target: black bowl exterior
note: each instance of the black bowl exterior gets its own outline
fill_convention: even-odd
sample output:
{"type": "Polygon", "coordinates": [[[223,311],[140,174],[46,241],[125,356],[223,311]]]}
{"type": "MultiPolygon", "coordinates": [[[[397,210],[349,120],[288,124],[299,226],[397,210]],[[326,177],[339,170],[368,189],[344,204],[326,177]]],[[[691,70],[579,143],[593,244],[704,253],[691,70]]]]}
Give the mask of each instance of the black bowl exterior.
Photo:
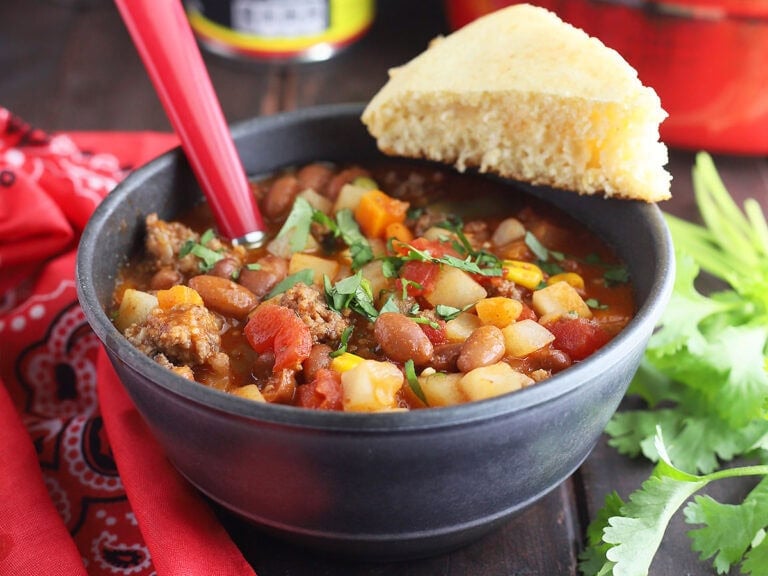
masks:
{"type": "MultiPolygon", "coordinates": [[[[456,407],[370,415],[320,412],[251,402],[178,378],[135,350],[113,327],[104,311],[111,299],[116,269],[141,238],[144,216],[154,210],[167,219],[199,198],[199,191],[181,155],[177,150],[132,173],[98,208],[82,237],[77,269],[80,300],[89,321],[103,343],[130,396],[176,467],[200,490],[225,507],[275,533],[319,549],[371,559],[401,559],[437,554],[475,539],[556,487],[587,457],[619,403],[641,359],[645,345],[671,291],[673,262],[670,238],[658,207],[638,203],[577,196],[573,193],[515,185],[566,210],[615,247],[630,269],[640,309],[631,324],[614,340],[589,359],[536,386],[502,397],[456,407]]],[[[361,105],[318,107],[236,125],[232,132],[247,171],[255,175],[288,165],[321,160],[364,162],[380,156],[360,121],[361,105]]]]}

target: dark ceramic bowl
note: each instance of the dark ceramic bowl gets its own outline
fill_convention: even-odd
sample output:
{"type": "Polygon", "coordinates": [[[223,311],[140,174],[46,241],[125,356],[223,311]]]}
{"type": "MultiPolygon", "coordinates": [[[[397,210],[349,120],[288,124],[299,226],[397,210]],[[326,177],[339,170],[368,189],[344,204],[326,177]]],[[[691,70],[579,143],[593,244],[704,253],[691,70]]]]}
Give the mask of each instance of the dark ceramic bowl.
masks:
{"type": "MultiPolygon", "coordinates": [[[[371,559],[402,559],[436,554],[473,541],[561,484],[587,457],[619,403],[641,359],[645,345],[669,297],[673,278],[673,256],[670,239],[659,208],[649,204],[579,196],[573,193],[524,187],[531,195],[545,198],[583,222],[617,250],[629,267],[639,308],[635,318],[618,337],[588,359],[544,382],[509,395],[465,405],[420,411],[373,414],[325,412],[251,402],[180,378],[135,350],[112,325],[104,309],[110,304],[117,269],[140,244],[144,216],[152,210],[169,219],[200,198],[199,188],[178,149],[133,172],[96,210],[81,239],[77,267],[79,298],[89,322],[103,343],[125,387],[172,462],[191,483],[216,502],[272,532],[299,543],[327,551],[371,559]]],[[[361,105],[344,105],[310,109],[250,121],[234,126],[233,134],[247,172],[254,174],[320,159],[363,162],[381,156],[360,121],[361,105]]]]}

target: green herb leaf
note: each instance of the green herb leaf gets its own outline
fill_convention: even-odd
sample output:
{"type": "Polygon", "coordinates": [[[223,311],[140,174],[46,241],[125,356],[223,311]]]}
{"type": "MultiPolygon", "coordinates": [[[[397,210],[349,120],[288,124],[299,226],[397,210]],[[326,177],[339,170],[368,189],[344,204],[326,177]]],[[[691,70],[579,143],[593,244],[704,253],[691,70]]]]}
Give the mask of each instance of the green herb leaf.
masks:
{"type": "Polygon", "coordinates": [[[313,282],[314,274],[312,270],[308,269],[304,269],[288,276],[281,281],[265,296],[265,300],[273,297],[279,294],[283,293],[297,284],[302,283],[310,286],[313,282]]]}
{"type": "Polygon", "coordinates": [[[340,344],[337,350],[333,351],[328,355],[332,358],[338,357],[343,354],[347,351],[348,342],[351,335],[354,329],[352,325],[346,327],[342,333],[340,340],[340,344]]]}
{"type": "Polygon", "coordinates": [[[357,270],[365,264],[373,259],[373,252],[367,239],[363,236],[351,210],[347,209],[342,209],[336,215],[336,220],[339,232],[343,240],[349,247],[352,261],[351,266],[353,271],[357,270]]]}
{"type": "Polygon", "coordinates": [[[310,228],[315,210],[305,198],[297,197],[283,225],[277,235],[276,239],[290,237],[290,249],[291,253],[299,252],[305,248],[310,234],[310,228]]]}
{"type": "Polygon", "coordinates": [[[425,395],[421,387],[416,374],[413,360],[410,359],[405,362],[404,366],[406,379],[409,386],[416,396],[426,405],[428,405],[425,395]]]}
{"type": "Polygon", "coordinates": [[[534,234],[529,231],[526,231],[524,241],[526,245],[537,258],[539,260],[544,262],[549,259],[549,251],[538,239],[534,234]]]}
{"type": "Polygon", "coordinates": [[[327,304],[333,309],[340,312],[347,308],[363,316],[370,321],[374,321],[378,316],[379,312],[375,308],[370,284],[363,276],[359,270],[355,275],[350,276],[332,285],[328,278],[324,276],[324,285],[327,304]]]}
{"type": "Polygon", "coordinates": [[[190,254],[195,256],[200,259],[199,266],[201,272],[207,272],[212,269],[216,262],[224,258],[224,254],[213,250],[200,243],[195,242],[191,240],[187,240],[180,248],[178,257],[181,259],[190,254]]]}
{"type": "Polygon", "coordinates": [[[629,276],[628,269],[624,266],[615,266],[606,270],[603,275],[607,285],[612,286],[610,285],[623,284],[629,282],[629,276]]]}
{"type": "Polygon", "coordinates": [[[592,309],[603,310],[608,308],[608,306],[599,302],[600,301],[594,298],[589,298],[585,300],[585,302],[588,307],[592,309]]]}
{"type": "Polygon", "coordinates": [[[438,304],[435,308],[435,313],[441,318],[446,321],[451,320],[457,317],[465,309],[461,309],[441,304],[438,304]]]}

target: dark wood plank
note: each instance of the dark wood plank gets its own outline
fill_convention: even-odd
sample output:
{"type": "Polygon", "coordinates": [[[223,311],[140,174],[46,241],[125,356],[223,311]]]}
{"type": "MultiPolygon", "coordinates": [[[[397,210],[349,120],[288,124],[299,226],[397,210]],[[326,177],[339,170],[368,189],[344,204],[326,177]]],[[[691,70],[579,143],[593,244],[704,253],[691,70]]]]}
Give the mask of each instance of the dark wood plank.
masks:
{"type": "Polygon", "coordinates": [[[421,560],[387,563],[368,563],[330,558],[266,536],[251,526],[220,511],[221,517],[247,558],[261,575],[290,574],[296,576],[324,575],[343,576],[480,576],[528,575],[555,576],[576,575],[576,558],[581,529],[576,518],[570,512],[573,508],[573,487],[571,482],[565,482],[538,503],[475,543],[445,555],[421,560]]]}

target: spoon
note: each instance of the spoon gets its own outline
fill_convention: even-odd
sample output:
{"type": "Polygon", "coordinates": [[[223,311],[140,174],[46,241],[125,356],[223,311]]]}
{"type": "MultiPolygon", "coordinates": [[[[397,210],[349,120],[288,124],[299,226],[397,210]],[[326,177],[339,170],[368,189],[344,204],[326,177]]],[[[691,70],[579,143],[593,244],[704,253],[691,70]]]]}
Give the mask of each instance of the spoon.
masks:
{"type": "Polygon", "coordinates": [[[204,63],[180,0],[115,0],[120,12],[168,117],[181,142],[182,148],[207,199],[221,234],[239,244],[258,245],[266,239],[265,227],[204,63]]]}

